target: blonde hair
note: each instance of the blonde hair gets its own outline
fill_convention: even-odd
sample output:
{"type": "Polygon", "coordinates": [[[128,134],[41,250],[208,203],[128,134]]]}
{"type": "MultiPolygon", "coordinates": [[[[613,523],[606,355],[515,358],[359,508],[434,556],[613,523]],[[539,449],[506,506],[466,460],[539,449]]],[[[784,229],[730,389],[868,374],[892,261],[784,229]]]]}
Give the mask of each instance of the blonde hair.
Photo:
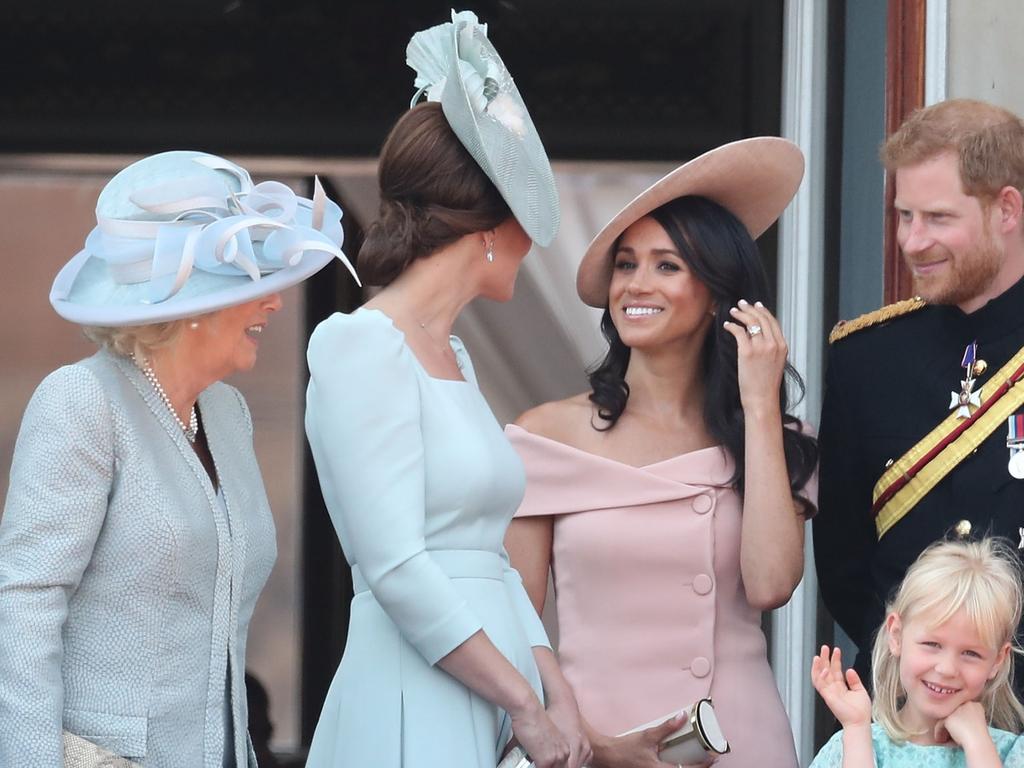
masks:
{"type": "Polygon", "coordinates": [[[985,203],[991,202],[1004,187],[1011,186],[1024,192],[1024,122],[1010,111],[985,102],[967,99],[953,99],[917,110],[885,141],[880,150],[881,163],[892,173],[899,168],[924,162],[944,152],[950,152],[957,156],[962,187],[965,194],[981,199],[985,203]]]}
{"type": "Polygon", "coordinates": [[[93,342],[116,353],[127,356],[134,356],[141,360],[148,360],[154,350],[169,346],[175,342],[188,320],[180,319],[171,321],[137,326],[115,327],[83,326],[83,333],[93,342]]]}
{"type": "MultiPolygon", "coordinates": [[[[904,626],[915,619],[924,618],[933,626],[940,626],[963,609],[985,643],[996,650],[1010,642],[1012,651],[1003,661],[997,674],[986,683],[980,700],[991,725],[1017,733],[1024,722],[1024,707],[1013,691],[1013,653],[1022,653],[1014,638],[1021,618],[1022,587],[1019,561],[1015,553],[1000,539],[986,538],[979,541],[942,541],[928,547],[909,568],[895,598],[887,607],[887,614],[895,612],[904,626]]],[[[916,734],[904,725],[900,712],[907,696],[900,679],[899,660],[890,650],[888,625],[884,622],[876,636],[872,656],[874,691],[873,716],[895,741],[904,741],[916,734]]]]}

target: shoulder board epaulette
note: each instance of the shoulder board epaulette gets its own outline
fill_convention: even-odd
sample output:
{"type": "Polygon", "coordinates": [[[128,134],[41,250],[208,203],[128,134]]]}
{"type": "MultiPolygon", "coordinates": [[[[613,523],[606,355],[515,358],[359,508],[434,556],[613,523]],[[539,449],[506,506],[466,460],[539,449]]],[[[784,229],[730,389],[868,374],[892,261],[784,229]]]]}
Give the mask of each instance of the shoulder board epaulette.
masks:
{"type": "Polygon", "coordinates": [[[926,306],[927,302],[919,297],[914,297],[879,308],[848,321],[839,321],[829,334],[829,345],[858,331],[893,319],[908,314],[926,306]]]}

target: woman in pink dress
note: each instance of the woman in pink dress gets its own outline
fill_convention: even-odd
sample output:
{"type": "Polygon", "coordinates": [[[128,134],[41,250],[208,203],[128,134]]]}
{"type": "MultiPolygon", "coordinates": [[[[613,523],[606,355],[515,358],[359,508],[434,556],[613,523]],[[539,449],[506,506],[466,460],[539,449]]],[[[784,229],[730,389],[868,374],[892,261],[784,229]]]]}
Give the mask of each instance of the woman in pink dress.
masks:
{"type": "Polygon", "coordinates": [[[529,410],[506,432],[527,466],[527,494],[507,536],[507,547],[537,609],[543,609],[549,570],[553,570],[560,635],[559,657],[589,728],[594,768],[676,768],[658,758],[658,745],[682,720],[618,739],[618,735],[710,696],[732,750],[717,765],[794,768],[797,764],[790,727],[767,661],[760,613],[785,604],[802,576],[804,521],[814,510],[817,443],[787,411],[786,378],[802,391],[802,382],[787,361],[787,346],[778,322],[767,308],[770,290],[754,239],[776,221],[803,177],[803,158],[796,146],[781,139],[759,137],[720,147],[672,172],[625,207],[592,242],[577,273],[577,291],[587,304],[605,308],[601,327],[609,343],[609,354],[590,375],[591,392],[529,410]]]}

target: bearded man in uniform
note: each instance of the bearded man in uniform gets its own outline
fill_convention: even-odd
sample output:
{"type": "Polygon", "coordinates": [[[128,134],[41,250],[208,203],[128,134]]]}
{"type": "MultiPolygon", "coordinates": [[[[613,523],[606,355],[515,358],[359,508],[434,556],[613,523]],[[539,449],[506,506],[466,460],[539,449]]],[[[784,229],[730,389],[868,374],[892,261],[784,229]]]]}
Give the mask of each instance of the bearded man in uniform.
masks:
{"type": "Polygon", "coordinates": [[[898,244],[913,279],[916,297],[838,325],[832,333],[820,435],[821,450],[819,512],[813,524],[818,575],[825,604],[859,649],[856,667],[867,685],[873,636],[884,618],[886,601],[916,557],[931,543],[948,536],[1001,535],[1015,548],[1024,545],[1024,389],[1010,383],[1024,376],[1024,221],[1021,214],[1024,185],[1024,125],[1016,115],[997,106],[973,100],[950,100],[916,111],[884,144],[880,154],[886,169],[894,173],[898,244]]]}

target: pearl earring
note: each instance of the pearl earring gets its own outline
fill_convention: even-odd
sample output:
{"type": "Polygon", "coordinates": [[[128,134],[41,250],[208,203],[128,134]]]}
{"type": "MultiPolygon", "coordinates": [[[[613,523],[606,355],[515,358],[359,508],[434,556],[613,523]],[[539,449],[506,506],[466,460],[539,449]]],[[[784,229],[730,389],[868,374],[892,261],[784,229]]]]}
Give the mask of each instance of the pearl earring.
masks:
{"type": "Polygon", "coordinates": [[[195,320],[194,320],[189,323],[189,328],[192,330],[197,330],[199,327],[199,322],[195,320]]]}

